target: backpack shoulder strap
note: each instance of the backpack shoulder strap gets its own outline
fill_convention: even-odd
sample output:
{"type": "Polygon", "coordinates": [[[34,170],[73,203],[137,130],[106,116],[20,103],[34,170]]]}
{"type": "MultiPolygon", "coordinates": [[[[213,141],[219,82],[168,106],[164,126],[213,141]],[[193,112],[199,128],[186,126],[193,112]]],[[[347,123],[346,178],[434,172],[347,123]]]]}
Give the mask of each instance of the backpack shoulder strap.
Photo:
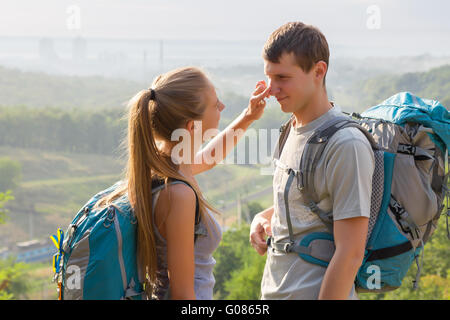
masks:
{"type": "Polygon", "coordinates": [[[314,184],[311,182],[318,162],[321,157],[328,142],[335,133],[341,129],[351,127],[358,128],[366,137],[374,150],[380,149],[378,145],[371,134],[356,121],[346,117],[338,117],[326,123],[317,129],[308,140],[305,146],[300,163],[300,170],[301,178],[299,188],[302,188],[306,191],[311,188],[311,189],[308,193],[314,196],[314,184]]]}
{"type": "Polygon", "coordinates": [[[294,118],[294,115],[290,115],[292,116],[279,128],[280,133],[277,146],[274,153],[274,157],[275,159],[279,159],[281,155],[282,150],[289,134],[294,118]]]}
{"type": "MultiPolygon", "coordinates": [[[[298,171],[289,168],[287,171],[289,175],[284,192],[284,196],[286,212],[286,220],[288,228],[290,241],[283,250],[287,252],[299,250],[295,245],[290,217],[288,196],[290,187],[297,175],[297,186],[302,194],[305,203],[320,219],[328,229],[329,233],[333,234],[333,223],[332,212],[325,212],[318,207],[315,201],[315,190],[313,182],[313,178],[317,164],[329,140],[337,131],[346,127],[356,127],[363,131],[374,149],[379,148],[371,135],[355,121],[348,117],[344,116],[339,116],[325,123],[316,130],[308,140],[305,146],[300,163],[300,167],[298,171]]],[[[288,124],[289,128],[280,128],[281,134],[279,142],[279,146],[275,157],[280,154],[290,128],[292,117],[285,125],[288,124]]]]}
{"type": "Polygon", "coordinates": [[[308,207],[326,224],[329,230],[332,230],[332,226],[333,222],[332,213],[325,213],[316,205],[317,198],[313,180],[317,164],[321,158],[327,144],[331,137],[338,131],[343,128],[354,127],[359,129],[366,137],[374,150],[380,149],[370,133],[365,129],[356,121],[344,116],[340,116],[324,124],[316,130],[308,140],[305,146],[300,163],[298,186],[308,207]]]}

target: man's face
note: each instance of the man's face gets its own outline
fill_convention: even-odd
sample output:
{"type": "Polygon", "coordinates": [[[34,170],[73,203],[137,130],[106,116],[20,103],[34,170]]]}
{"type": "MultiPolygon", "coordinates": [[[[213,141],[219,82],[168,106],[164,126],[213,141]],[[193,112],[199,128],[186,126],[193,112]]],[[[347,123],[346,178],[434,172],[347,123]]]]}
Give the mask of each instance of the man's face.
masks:
{"type": "Polygon", "coordinates": [[[306,74],[296,63],[293,53],[283,53],[279,60],[279,64],[264,60],[264,71],[269,80],[269,84],[272,88],[270,94],[274,96],[280,104],[282,112],[291,113],[299,111],[309,104],[313,95],[317,89],[317,80],[314,76],[314,67],[306,74]]]}

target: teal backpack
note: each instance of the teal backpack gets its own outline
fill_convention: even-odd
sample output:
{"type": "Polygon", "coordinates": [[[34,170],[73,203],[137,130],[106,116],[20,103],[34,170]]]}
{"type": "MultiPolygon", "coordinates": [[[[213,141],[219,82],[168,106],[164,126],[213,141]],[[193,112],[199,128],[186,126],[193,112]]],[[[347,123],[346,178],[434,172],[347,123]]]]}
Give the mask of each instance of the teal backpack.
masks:
{"type": "MultiPolygon", "coordinates": [[[[322,154],[328,141],[338,130],[348,127],[356,127],[364,133],[371,145],[374,153],[375,163],[372,185],[371,208],[364,260],[355,278],[355,287],[358,292],[383,292],[393,290],[401,286],[402,281],[413,262],[416,261],[418,269],[414,285],[417,289],[422,264],[424,245],[429,240],[436,228],[438,220],[444,207],[444,198],[447,198],[447,234],[450,238],[448,226],[449,209],[448,204],[448,157],[450,141],[450,114],[439,102],[420,98],[408,92],[401,92],[360,114],[342,115],[318,128],[307,141],[300,163],[300,168],[286,168],[289,175],[284,192],[284,196],[289,234],[289,242],[280,244],[268,242],[275,250],[286,253],[295,253],[307,262],[327,267],[335,249],[333,237],[333,219],[332,212],[324,212],[317,205],[313,181],[315,166],[322,154]],[[308,234],[296,242],[293,235],[288,203],[289,189],[295,180],[305,203],[327,226],[329,232],[316,232],[308,234]]],[[[275,162],[279,157],[291,126],[292,118],[279,129],[281,133],[275,156],[275,162]]]]}
{"type": "MultiPolygon", "coordinates": [[[[104,208],[93,208],[98,200],[115,190],[124,181],[119,181],[112,186],[92,197],[79,211],[69,226],[65,234],[59,229],[56,235],[51,237],[58,250],[53,259],[54,281],[58,282],[59,300],[138,300],[147,299],[143,289],[142,274],[137,261],[137,221],[131,206],[126,195],[114,201],[112,205],[104,208]]],[[[164,181],[154,180],[152,184],[152,195],[165,187],[164,181]]],[[[196,231],[200,223],[199,206],[197,197],[196,212],[196,231]]],[[[174,180],[167,184],[184,183],[190,187],[185,181],[174,180]]]]}

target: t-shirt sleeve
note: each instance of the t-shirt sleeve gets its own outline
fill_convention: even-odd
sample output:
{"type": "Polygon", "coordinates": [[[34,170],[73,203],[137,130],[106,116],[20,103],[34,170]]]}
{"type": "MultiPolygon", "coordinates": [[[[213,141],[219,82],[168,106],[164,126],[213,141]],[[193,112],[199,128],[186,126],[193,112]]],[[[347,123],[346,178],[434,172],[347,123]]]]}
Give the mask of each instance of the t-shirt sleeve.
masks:
{"type": "Polygon", "coordinates": [[[373,152],[369,143],[362,133],[358,132],[359,135],[355,134],[351,135],[340,135],[341,139],[336,139],[327,152],[326,175],[326,184],[333,206],[333,219],[338,220],[361,216],[370,217],[370,210],[372,186],[372,180],[375,164],[373,152]]]}

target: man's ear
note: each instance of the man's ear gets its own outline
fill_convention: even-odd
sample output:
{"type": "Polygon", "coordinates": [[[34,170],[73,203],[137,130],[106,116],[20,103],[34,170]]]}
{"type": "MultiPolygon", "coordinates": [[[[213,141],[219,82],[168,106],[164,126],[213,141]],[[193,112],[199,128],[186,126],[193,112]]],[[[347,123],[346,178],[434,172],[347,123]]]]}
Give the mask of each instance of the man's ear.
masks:
{"type": "Polygon", "coordinates": [[[323,82],[323,80],[327,72],[327,64],[323,61],[319,61],[315,64],[314,69],[314,75],[317,80],[320,81],[321,85],[323,82]]]}

